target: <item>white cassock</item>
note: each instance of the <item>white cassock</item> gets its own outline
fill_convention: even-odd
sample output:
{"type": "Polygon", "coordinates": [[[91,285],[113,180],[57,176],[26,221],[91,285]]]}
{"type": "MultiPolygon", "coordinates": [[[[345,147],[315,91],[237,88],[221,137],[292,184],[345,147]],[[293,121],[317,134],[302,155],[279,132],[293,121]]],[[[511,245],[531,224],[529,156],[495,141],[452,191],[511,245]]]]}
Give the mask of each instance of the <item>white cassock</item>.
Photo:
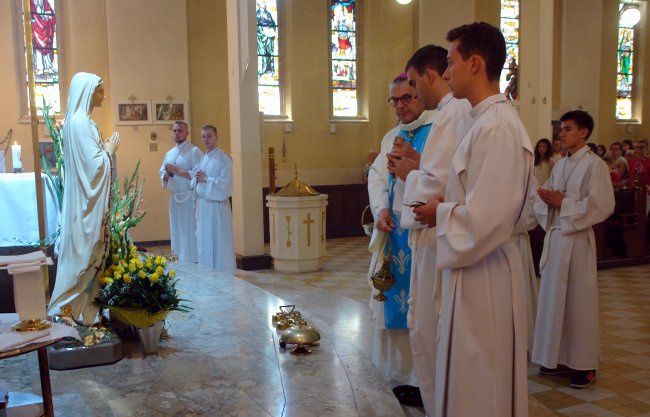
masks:
{"type": "Polygon", "coordinates": [[[167,152],[160,169],[160,177],[162,186],[170,192],[169,210],[170,222],[170,234],[172,251],[178,256],[179,260],[187,262],[197,262],[196,216],[194,191],[191,187],[191,180],[178,175],[170,177],[165,182],[164,178],[166,164],[175,165],[188,172],[196,169],[202,157],[202,153],[199,148],[190,143],[188,139],[167,152]]]}
{"type": "Polygon", "coordinates": [[[440,323],[436,368],[434,416],[522,417],[528,415],[527,388],[526,330],[522,264],[518,249],[512,238],[517,223],[527,203],[527,191],[531,185],[533,153],[528,135],[517,113],[502,93],[487,98],[473,108],[470,113],[473,123],[459,145],[452,161],[444,202],[437,208],[437,266],[442,272],[440,323]]]}
{"type": "MultiPolygon", "coordinates": [[[[427,414],[433,416],[433,406],[435,374],[437,322],[439,305],[434,300],[434,288],[436,281],[436,239],[435,228],[428,228],[415,221],[412,210],[407,209],[402,212],[401,221],[402,228],[409,229],[409,242],[412,252],[409,310],[409,333],[414,366],[421,394],[427,414]]],[[[444,195],[449,173],[451,161],[470,121],[469,114],[471,107],[468,101],[455,99],[450,92],[439,103],[420,162],[420,168],[409,173],[405,181],[404,202],[425,201],[430,197],[437,195],[444,195]]]]}
{"type": "MultiPolygon", "coordinates": [[[[373,289],[371,293],[370,305],[375,321],[375,331],[372,362],[392,380],[399,384],[418,385],[413,364],[408,329],[385,329],[384,305],[371,297],[378,292],[373,289]]],[[[389,189],[387,164],[388,162],[386,154],[391,151],[395,137],[399,135],[400,129],[413,130],[422,125],[431,122],[438,110],[425,111],[413,122],[407,125],[400,124],[389,131],[381,141],[381,151],[371,166],[368,179],[368,186],[370,205],[373,216],[376,220],[382,210],[389,208],[389,189]]],[[[388,235],[375,227],[368,250],[373,253],[368,274],[368,278],[382,267],[382,259],[388,235]]],[[[395,187],[394,209],[401,209],[404,182],[397,180],[395,187]]],[[[371,288],[373,282],[369,281],[371,288]]]]}
{"type": "Polygon", "coordinates": [[[538,196],[535,200],[535,213],[540,224],[546,231],[543,254],[540,261],[541,279],[532,361],[548,368],[555,368],[559,363],[578,370],[598,370],[600,348],[596,254],[596,244],[592,226],[605,220],[613,213],[615,202],[612,184],[607,165],[585,146],[577,152],[556,162],[549,179],[543,188],[564,191],[565,195],[559,210],[548,207],[538,196]]]}
{"type": "Polygon", "coordinates": [[[197,234],[198,264],[220,271],[233,273],[236,268],[236,263],[233,242],[231,205],[229,198],[232,193],[232,159],[219,148],[215,148],[203,156],[197,169],[203,171],[207,177],[205,182],[196,182],[195,172],[192,172],[192,186],[196,189],[197,201],[197,234]]]}
{"type": "Polygon", "coordinates": [[[108,227],[109,215],[108,208],[111,186],[111,157],[102,147],[100,134],[95,124],[90,118],[90,110],[93,94],[102,79],[95,75],[87,73],[78,73],[72,78],[68,101],[68,108],[63,129],[65,172],[61,227],[59,242],[59,256],[55,286],[48,308],[48,315],[59,314],[62,307],[69,305],[74,318],[83,320],[86,325],[92,324],[97,316],[98,308],[92,304],[99,291],[99,281],[97,277],[103,270],[105,257],[108,250],[109,231],[108,227]]]}
{"type": "Polygon", "coordinates": [[[538,291],[538,285],[528,231],[534,229],[538,224],[533,208],[533,203],[537,194],[537,181],[534,175],[528,196],[529,203],[518,224],[513,237],[519,249],[522,260],[522,264],[524,275],[523,279],[526,305],[527,337],[527,347],[528,353],[532,351],[535,322],[536,318],[538,291]]]}

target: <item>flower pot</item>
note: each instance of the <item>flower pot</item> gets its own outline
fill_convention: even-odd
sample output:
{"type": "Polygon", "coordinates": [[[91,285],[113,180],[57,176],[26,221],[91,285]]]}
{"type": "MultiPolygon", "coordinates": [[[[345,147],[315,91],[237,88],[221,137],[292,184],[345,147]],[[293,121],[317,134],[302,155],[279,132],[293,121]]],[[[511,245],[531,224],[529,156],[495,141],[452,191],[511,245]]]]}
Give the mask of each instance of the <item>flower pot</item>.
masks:
{"type": "Polygon", "coordinates": [[[111,306],[109,309],[111,317],[117,319],[123,323],[132,325],[138,328],[146,328],[158,322],[166,319],[170,312],[169,310],[162,310],[155,313],[149,313],[148,311],[141,309],[134,309],[111,306]]]}
{"type": "Polygon", "coordinates": [[[163,321],[159,321],[148,327],[141,328],[137,328],[137,332],[142,343],[144,353],[147,354],[155,353],[158,351],[158,347],[161,333],[163,325],[163,321]]]}

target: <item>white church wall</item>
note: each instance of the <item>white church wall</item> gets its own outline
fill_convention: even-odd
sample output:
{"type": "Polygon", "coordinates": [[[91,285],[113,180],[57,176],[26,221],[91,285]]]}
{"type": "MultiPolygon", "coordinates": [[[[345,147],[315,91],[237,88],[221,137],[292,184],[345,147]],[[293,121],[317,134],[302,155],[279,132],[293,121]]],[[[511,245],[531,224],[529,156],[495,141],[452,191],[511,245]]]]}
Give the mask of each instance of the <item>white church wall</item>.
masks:
{"type": "MultiPolygon", "coordinates": [[[[106,3],[107,38],[110,81],[110,104],[114,104],[116,100],[127,100],[132,96],[142,100],[163,100],[169,96],[176,100],[189,101],[189,85],[186,6],[185,0],[111,0],[106,3]]],[[[144,125],[140,126],[113,126],[112,130],[118,131],[122,137],[118,153],[118,173],[120,177],[130,174],[140,159],[140,177],[145,180],[143,207],[149,211],[141,224],[133,230],[132,236],[135,241],[161,240],[169,238],[168,193],[161,188],[158,174],[165,152],[174,146],[169,125],[144,125]],[[150,140],[152,132],[157,133],[157,141],[150,140]],[[150,151],[150,144],[157,144],[157,151],[150,151]]]]}
{"type": "Polygon", "coordinates": [[[553,73],[553,34],[554,0],[528,0],[521,3],[521,50],[519,66],[519,111],[521,119],[529,134],[533,147],[541,137],[551,138],[552,134],[551,119],[553,73]]]}
{"type": "MultiPolygon", "coordinates": [[[[601,85],[601,51],[603,0],[564,0],[563,7],[562,49],[561,55],[562,69],[561,67],[560,108],[553,113],[557,117],[561,116],[564,112],[580,108],[589,112],[595,120],[599,120],[601,85]]],[[[598,126],[593,133],[594,140],[598,138],[599,131],[598,126]]]]}
{"type": "MultiPolygon", "coordinates": [[[[33,171],[33,166],[31,148],[31,131],[28,123],[20,123],[22,84],[18,82],[18,66],[24,62],[24,57],[16,50],[15,45],[23,27],[19,28],[15,14],[14,1],[1,1],[0,6],[0,46],[3,58],[3,63],[0,67],[0,79],[2,95],[0,102],[0,140],[4,139],[9,129],[13,129],[13,139],[22,146],[24,171],[33,171]]],[[[6,158],[6,167],[10,172],[12,165],[10,149],[9,154],[6,158]]]]}
{"type": "MultiPolygon", "coordinates": [[[[329,68],[327,59],[330,42],[327,23],[327,3],[320,0],[285,1],[284,15],[283,65],[286,70],[285,83],[293,130],[285,134],[284,123],[267,122],[263,123],[264,173],[264,186],[268,185],[267,147],[275,147],[279,185],[293,178],[294,164],[297,164],[300,176],[313,185],[361,183],[361,170],[371,149],[378,149],[382,136],[394,125],[395,119],[387,102],[389,81],[400,72],[415,48],[415,5],[402,6],[391,0],[362,1],[359,5],[359,28],[361,36],[359,49],[362,93],[362,105],[369,120],[356,122],[335,122],[336,133],[330,133],[328,74],[329,68]],[[282,157],[283,141],[286,149],[284,161],[282,157]]],[[[192,111],[193,118],[211,118],[219,124],[224,149],[230,150],[227,79],[225,13],[225,2],[216,3],[205,0],[188,1],[190,66],[190,85],[194,107],[192,111]]]]}

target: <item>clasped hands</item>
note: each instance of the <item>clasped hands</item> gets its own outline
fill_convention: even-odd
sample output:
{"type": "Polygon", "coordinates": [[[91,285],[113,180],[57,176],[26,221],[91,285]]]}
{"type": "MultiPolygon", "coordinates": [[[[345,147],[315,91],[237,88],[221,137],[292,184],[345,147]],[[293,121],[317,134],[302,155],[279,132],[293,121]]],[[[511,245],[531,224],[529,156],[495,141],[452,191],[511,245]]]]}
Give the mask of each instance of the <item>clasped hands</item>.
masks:
{"type": "Polygon", "coordinates": [[[408,143],[399,137],[395,138],[391,152],[387,153],[388,163],[388,171],[394,176],[404,181],[410,172],[419,168],[420,160],[420,154],[408,143]]]}
{"type": "Polygon", "coordinates": [[[120,141],[120,135],[118,132],[114,132],[111,136],[102,142],[102,148],[106,151],[111,155],[114,155],[119,145],[120,141]]]}
{"type": "Polygon", "coordinates": [[[562,204],[562,201],[564,197],[564,193],[560,191],[556,190],[550,190],[539,188],[537,192],[542,201],[548,205],[548,206],[556,208],[560,208],[562,204]]]}
{"type": "Polygon", "coordinates": [[[199,182],[205,182],[207,178],[207,177],[204,171],[200,170],[197,170],[195,174],[196,181],[199,182]]]}
{"type": "MultiPolygon", "coordinates": [[[[427,199],[426,203],[421,202],[417,202],[410,204],[404,204],[407,206],[412,208],[415,215],[415,220],[426,225],[430,228],[436,226],[436,214],[438,205],[444,201],[443,196],[437,195],[427,199]]],[[[376,226],[379,230],[389,233],[393,230],[395,226],[390,214],[390,210],[384,208],[379,214],[376,226]]]]}

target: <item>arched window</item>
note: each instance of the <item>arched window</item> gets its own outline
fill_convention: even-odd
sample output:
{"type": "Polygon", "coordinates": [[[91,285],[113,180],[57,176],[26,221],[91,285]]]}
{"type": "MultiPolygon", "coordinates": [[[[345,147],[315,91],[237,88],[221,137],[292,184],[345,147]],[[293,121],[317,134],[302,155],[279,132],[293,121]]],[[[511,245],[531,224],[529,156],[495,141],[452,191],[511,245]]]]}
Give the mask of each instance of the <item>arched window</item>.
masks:
{"type": "Polygon", "coordinates": [[[633,104],[634,50],[634,27],[639,21],[640,17],[640,13],[639,9],[636,5],[625,2],[619,2],[619,9],[618,38],[617,63],[617,89],[616,118],[620,120],[628,120],[633,119],[633,104]]]}
{"type": "Polygon", "coordinates": [[[256,0],[257,43],[258,67],[258,83],[259,111],[264,112],[265,115],[276,116],[280,116],[284,114],[281,84],[280,65],[280,23],[278,17],[278,0],[256,0]]]}
{"type": "MultiPolygon", "coordinates": [[[[59,81],[60,77],[59,64],[59,50],[57,34],[57,20],[55,0],[30,0],[31,14],[31,30],[33,57],[33,68],[35,84],[35,103],[39,113],[44,100],[52,109],[53,113],[60,114],[62,109],[61,102],[59,81]]],[[[25,82],[25,97],[23,105],[23,115],[29,115],[27,68],[25,62],[23,74],[23,78],[25,82]]],[[[19,27],[23,29],[24,36],[24,12],[21,0],[20,13],[21,22],[19,27]]],[[[23,35],[22,40],[23,52],[26,54],[26,43],[23,35]]]]}
{"type": "Polygon", "coordinates": [[[331,40],[330,58],[331,66],[331,96],[332,106],[331,115],[335,117],[358,117],[357,62],[357,34],[356,30],[357,4],[355,0],[330,0],[330,18],[331,40]]]}
{"type": "Polygon", "coordinates": [[[507,56],[501,75],[500,84],[500,90],[505,94],[508,99],[515,100],[519,99],[518,87],[519,65],[520,17],[520,4],[519,0],[501,0],[500,27],[505,39],[507,56]]]}

